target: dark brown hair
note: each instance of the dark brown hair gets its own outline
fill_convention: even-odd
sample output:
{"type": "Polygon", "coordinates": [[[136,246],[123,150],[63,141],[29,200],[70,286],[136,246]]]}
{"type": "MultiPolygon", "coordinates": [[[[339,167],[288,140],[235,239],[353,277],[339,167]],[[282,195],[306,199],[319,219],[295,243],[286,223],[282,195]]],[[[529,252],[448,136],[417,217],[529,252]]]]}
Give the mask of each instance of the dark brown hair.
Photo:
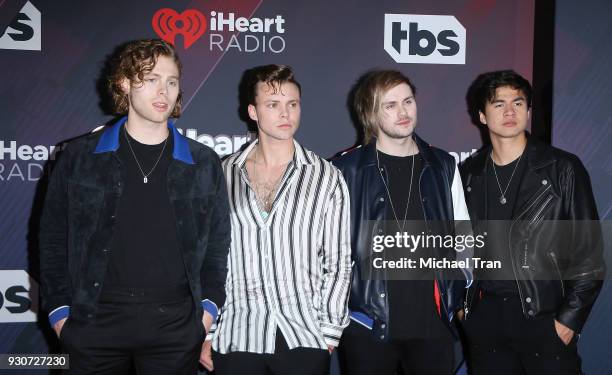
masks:
{"type": "Polygon", "coordinates": [[[290,66],[284,65],[271,64],[269,65],[259,66],[251,69],[247,72],[246,93],[246,99],[248,104],[255,105],[255,101],[257,92],[257,84],[260,82],[264,83],[274,90],[282,84],[288,82],[296,85],[301,96],[301,86],[295,78],[293,70],[290,66]]]}
{"type": "MultiPolygon", "coordinates": [[[[123,115],[127,114],[129,106],[128,97],[122,87],[122,82],[127,78],[131,84],[138,84],[142,82],[145,74],[149,73],[155,66],[159,56],[165,56],[171,58],[176,63],[180,75],[182,67],[179,57],[172,45],[160,39],[144,39],[129,42],[120,47],[116,55],[112,59],[111,64],[110,73],[107,79],[107,87],[112,99],[112,108],[114,113],[123,115]]],[[[178,118],[181,114],[182,91],[178,96],[175,106],[170,117],[178,118]]]]}
{"type": "Polygon", "coordinates": [[[378,112],[380,108],[382,98],[385,92],[400,84],[405,83],[410,87],[416,97],[416,88],[409,79],[405,75],[398,71],[390,70],[375,70],[369,72],[362,76],[357,84],[357,88],[354,95],[353,104],[357,116],[363,127],[364,133],[364,143],[369,143],[376,134],[378,129],[378,112]]]}
{"type": "Polygon", "coordinates": [[[468,110],[473,121],[476,120],[480,123],[479,116],[479,112],[484,113],[486,105],[492,102],[495,98],[497,88],[504,87],[508,87],[522,92],[526,100],[527,108],[530,109],[532,102],[532,88],[530,83],[524,77],[512,70],[501,70],[484,73],[478,76],[469,88],[467,97],[468,101],[468,110]]]}

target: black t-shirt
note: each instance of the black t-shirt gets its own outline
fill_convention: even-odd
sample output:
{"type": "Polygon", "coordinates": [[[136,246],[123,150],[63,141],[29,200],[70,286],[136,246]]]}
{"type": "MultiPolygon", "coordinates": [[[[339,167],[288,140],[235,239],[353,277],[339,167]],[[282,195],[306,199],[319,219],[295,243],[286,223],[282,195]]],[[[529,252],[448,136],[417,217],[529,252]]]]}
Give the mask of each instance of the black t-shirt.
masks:
{"type": "MultiPolygon", "coordinates": [[[[403,340],[417,338],[444,338],[450,334],[440,319],[437,312],[434,297],[434,280],[432,271],[418,268],[411,270],[387,270],[388,277],[387,284],[389,307],[389,314],[390,340],[403,340]]],[[[402,157],[392,156],[379,152],[379,158],[381,166],[388,177],[388,187],[391,201],[387,201],[386,219],[387,223],[387,235],[393,235],[400,230],[405,215],[407,220],[403,230],[409,234],[420,234],[426,231],[423,210],[419,192],[419,178],[423,169],[423,161],[420,154],[414,155],[414,169],[412,173],[413,156],[402,157]],[[412,175],[412,188],[410,192],[410,181],[412,175]],[[395,210],[395,216],[391,207],[391,202],[395,210]],[[406,210],[409,194],[410,200],[406,210]]],[[[417,260],[422,257],[429,257],[428,249],[422,248],[410,253],[410,249],[403,248],[385,249],[385,259],[393,259],[408,258],[417,260]]]]}
{"type": "Polygon", "coordinates": [[[509,229],[515,203],[517,198],[520,182],[524,173],[527,161],[525,155],[503,166],[495,165],[490,156],[487,162],[487,212],[488,220],[486,246],[486,259],[491,260],[501,260],[502,269],[488,270],[481,270],[482,279],[481,286],[484,291],[503,296],[518,296],[518,291],[510,257],[509,238],[509,229]],[[500,187],[502,191],[507,189],[504,195],[506,203],[502,205],[500,187]]]}
{"type": "Polygon", "coordinates": [[[120,146],[117,153],[122,165],[124,184],[123,193],[119,199],[108,267],[104,287],[133,288],[170,288],[187,284],[187,279],[177,236],[176,221],[167,188],[167,169],[172,160],[173,140],[172,135],[168,135],[167,144],[149,145],[140,143],[131,137],[123,128],[120,134],[120,146]],[[162,153],[157,166],[147,178],[147,183],[143,183],[143,175],[127,142],[126,135],[145,175],[149,173],[162,153]]]}

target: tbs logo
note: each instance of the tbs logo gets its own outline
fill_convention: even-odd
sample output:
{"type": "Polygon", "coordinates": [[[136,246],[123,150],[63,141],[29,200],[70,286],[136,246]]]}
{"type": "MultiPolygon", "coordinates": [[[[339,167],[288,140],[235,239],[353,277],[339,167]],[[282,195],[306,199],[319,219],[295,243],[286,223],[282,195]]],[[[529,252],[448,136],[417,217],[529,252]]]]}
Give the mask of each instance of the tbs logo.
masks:
{"type": "Polygon", "coordinates": [[[22,270],[0,270],[0,323],[33,322],[37,321],[38,301],[38,283],[28,275],[26,271],[22,270]]]}
{"type": "Polygon", "coordinates": [[[385,14],[384,47],[385,51],[398,63],[454,64],[465,64],[466,38],[466,30],[454,16],[423,15],[385,14]]]}
{"type": "Polygon", "coordinates": [[[0,30],[0,49],[25,50],[41,50],[41,13],[29,0],[12,20],[9,26],[4,31],[0,30]]]}

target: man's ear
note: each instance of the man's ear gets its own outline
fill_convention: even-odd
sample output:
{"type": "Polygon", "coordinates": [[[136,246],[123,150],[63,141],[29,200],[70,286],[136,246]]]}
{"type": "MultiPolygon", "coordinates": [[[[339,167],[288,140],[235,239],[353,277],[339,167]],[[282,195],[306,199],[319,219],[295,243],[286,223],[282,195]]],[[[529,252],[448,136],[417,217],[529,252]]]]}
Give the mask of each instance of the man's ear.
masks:
{"type": "Polygon", "coordinates": [[[484,115],[482,111],[479,111],[479,118],[481,123],[486,125],[487,124],[486,120],[486,116],[484,115]]]}
{"type": "Polygon", "coordinates": [[[258,122],[258,118],[256,110],[254,105],[250,104],[249,104],[247,108],[249,117],[252,120],[256,122],[258,122]]]}

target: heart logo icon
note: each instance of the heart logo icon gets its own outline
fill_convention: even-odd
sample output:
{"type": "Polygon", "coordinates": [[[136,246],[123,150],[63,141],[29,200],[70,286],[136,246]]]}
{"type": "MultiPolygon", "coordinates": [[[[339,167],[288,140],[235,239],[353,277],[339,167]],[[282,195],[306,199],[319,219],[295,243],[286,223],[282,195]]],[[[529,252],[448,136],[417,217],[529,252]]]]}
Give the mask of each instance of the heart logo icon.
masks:
{"type": "Polygon", "coordinates": [[[201,37],[205,32],[207,28],[207,22],[205,17],[200,11],[193,9],[186,10],[180,14],[174,10],[169,8],[164,8],[159,10],[153,15],[152,22],[152,26],[157,35],[165,41],[174,45],[175,39],[178,34],[183,35],[184,41],[184,48],[187,49],[201,37]]]}

